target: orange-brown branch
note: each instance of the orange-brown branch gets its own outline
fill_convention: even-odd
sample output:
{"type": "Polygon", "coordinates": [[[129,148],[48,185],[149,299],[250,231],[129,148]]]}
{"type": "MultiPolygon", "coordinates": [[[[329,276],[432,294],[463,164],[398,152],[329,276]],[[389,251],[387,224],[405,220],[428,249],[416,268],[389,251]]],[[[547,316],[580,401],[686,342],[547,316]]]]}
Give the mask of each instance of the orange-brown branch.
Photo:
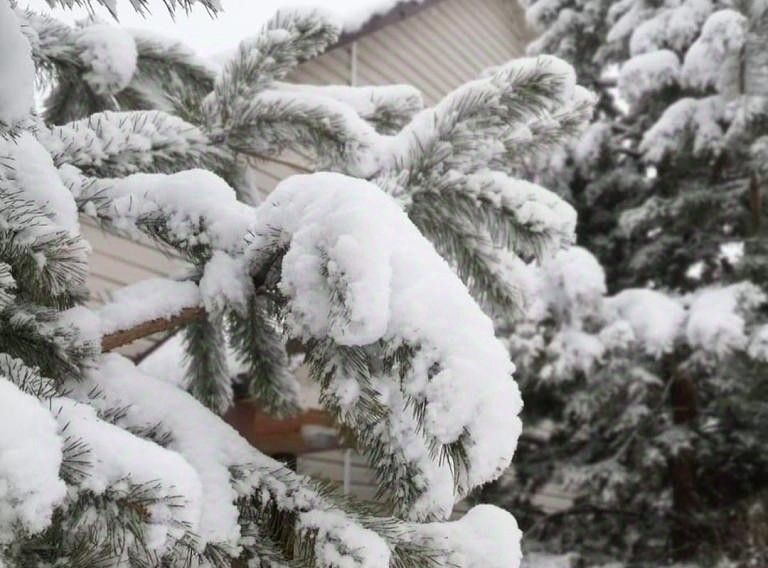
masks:
{"type": "Polygon", "coordinates": [[[180,313],[169,318],[159,318],[143,322],[131,328],[114,332],[103,336],[101,344],[102,352],[108,352],[133,342],[137,340],[162,331],[170,331],[186,324],[200,317],[205,313],[202,306],[183,308],[180,313]]]}

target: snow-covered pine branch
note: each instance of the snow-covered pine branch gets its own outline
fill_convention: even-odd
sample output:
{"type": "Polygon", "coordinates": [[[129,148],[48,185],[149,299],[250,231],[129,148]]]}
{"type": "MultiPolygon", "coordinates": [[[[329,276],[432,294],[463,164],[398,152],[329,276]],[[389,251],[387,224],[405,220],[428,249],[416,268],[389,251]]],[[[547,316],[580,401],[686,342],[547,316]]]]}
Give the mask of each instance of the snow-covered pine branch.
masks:
{"type": "MultiPolygon", "coordinates": [[[[111,164],[108,155],[82,173],[111,176],[128,174],[140,147],[154,149],[141,157],[169,174],[194,161],[216,172],[237,190],[241,199],[251,203],[255,198],[246,181],[250,159],[262,160],[293,149],[313,160],[310,169],[329,170],[371,180],[402,202],[414,222],[453,264],[475,297],[491,312],[521,309],[519,294],[506,281],[502,248],[526,256],[548,253],[570,242],[575,218],[569,208],[542,189],[535,191],[515,178],[525,174],[532,163],[578,134],[591,114],[594,98],[576,84],[573,69],[552,57],[517,61],[492,69],[482,78],[460,87],[431,109],[423,109],[420,95],[410,87],[320,87],[285,83],[281,80],[298,62],[318,54],[335,40],[337,29],[317,13],[286,12],[275,17],[258,36],[244,42],[216,76],[185,73],[187,62],[180,63],[175,81],[188,96],[168,95],[181,104],[171,107],[131,96],[131,90],[162,91],[175,82],[141,72],[142,53],[138,54],[135,75],[126,89],[113,93],[123,109],[150,106],[176,114],[185,124],[158,113],[104,113],[72,123],[97,144],[101,135],[85,131],[129,120],[137,125],[137,135],[118,145],[114,136],[109,136],[111,153],[125,165],[111,164]],[[176,161],[175,170],[166,162],[170,156],[176,161]]],[[[70,126],[52,130],[51,137],[67,141],[74,135],[70,126]]],[[[57,99],[52,97],[47,106],[53,109],[57,99]]],[[[34,27],[39,18],[27,16],[34,27]]],[[[69,40],[62,40],[62,49],[68,49],[69,40]]],[[[55,89],[71,88],[60,84],[55,89]]]]}
{"type": "MultiPolygon", "coordinates": [[[[508,119],[539,120],[578,97],[569,68],[551,58],[510,65],[452,95],[438,107],[417,113],[398,135],[380,134],[347,101],[362,92],[305,95],[337,106],[355,124],[364,124],[372,144],[359,161],[340,163],[340,168],[366,167],[372,179],[387,168],[382,184],[402,198],[397,200],[370,181],[338,173],[320,173],[288,179],[259,207],[244,204],[225,179],[201,167],[225,168],[207,126],[157,111],[86,112],[74,122],[48,127],[28,113],[31,91],[2,91],[3,135],[0,145],[0,400],[0,477],[12,480],[0,503],[0,562],[13,565],[65,562],[74,568],[121,564],[228,567],[234,559],[274,565],[377,568],[424,565],[505,568],[519,564],[519,532],[512,516],[494,507],[478,506],[456,523],[445,523],[456,501],[476,487],[499,476],[511,460],[520,431],[521,401],[506,348],[494,335],[494,327],[452,269],[407,216],[408,190],[398,169],[407,163],[421,190],[428,191],[422,160],[409,161],[422,135],[429,154],[442,145],[477,202],[497,216],[487,234],[522,255],[555,249],[572,239],[573,212],[545,189],[483,170],[479,141],[503,130],[508,119]],[[376,470],[392,516],[377,516],[259,453],[213,413],[230,403],[232,379],[225,350],[232,349],[275,412],[288,412],[296,405],[295,385],[285,373],[283,334],[301,341],[325,405],[353,437],[376,470]],[[193,268],[183,279],[153,281],[120,290],[98,311],[85,306],[89,246],[80,233],[78,215],[89,215],[115,231],[154,239],[189,260],[193,268]],[[145,374],[119,355],[102,353],[104,339],[158,321],[182,323],[190,309],[196,318],[183,329],[191,360],[188,390],[145,374]],[[501,218],[547,244],[530,250],[500,226],[501,218]],[[407,140],[408,157],[395,146],[407,140]],[[520,77],[526,92],[514,95],[520,77]]],[[[291,16],[245,52],[208,101],[224,96],[230,109],[242,97],[263,97],[258,50],[288,49],[282,63],[263,72],[279,79],[294,62],[291,53],[310,55],[323,47],[329,27],[314,17],[291,16]]],[[[112,95],[133,80],[118,63],[129,50],[127,38],[92,28],[72,57],[87,59],[102,47],[107,58],[57,71],[60,82],[72,79],[112,95]]],[[[20,63],[1,67],[1,84],[32,85],[32,54],[42,66],[40,35],[23,36],[19,24],[30,19],[0,0],[7,57],[20,63]]],[[[395,123],[418,109],[412,93],[397,89],[365,94],[409,103],[395,123]]],[[[461,217],[462,231],[472,232],[473,219],[461,217]]]]}

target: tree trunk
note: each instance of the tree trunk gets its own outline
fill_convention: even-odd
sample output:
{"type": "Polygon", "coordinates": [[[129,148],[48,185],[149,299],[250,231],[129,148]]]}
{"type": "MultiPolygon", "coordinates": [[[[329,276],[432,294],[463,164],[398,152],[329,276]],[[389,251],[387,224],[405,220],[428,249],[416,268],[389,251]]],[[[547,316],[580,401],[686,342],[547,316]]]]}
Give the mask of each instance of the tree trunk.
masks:
{"type": "MultiPolygon", "coordinates": [[[[697,532],[693,517],[699,504],[696,486],[696,460],[693,448],[680,451],[669,460],[669,472],[672,489],[674,519],[671,534],[671,544],[675,560],[683,561],[692,558],[696,553],[700,536],[697,532]]],[[[670,386],[670,403],[672,410],[674,424],[682,428],[692,426],[698,414],[697,403],[696,386],[689,374],[681,369],[672,354],[667,362],[668,376],[672,382],[670,386]]]]}

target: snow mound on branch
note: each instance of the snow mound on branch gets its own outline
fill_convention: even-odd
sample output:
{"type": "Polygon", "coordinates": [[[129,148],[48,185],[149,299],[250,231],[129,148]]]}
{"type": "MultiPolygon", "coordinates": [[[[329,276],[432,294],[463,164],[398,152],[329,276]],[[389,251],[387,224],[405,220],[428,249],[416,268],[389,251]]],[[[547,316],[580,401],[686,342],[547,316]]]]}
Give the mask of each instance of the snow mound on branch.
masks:
{"type": "Polygon", "coordinates": [[[757,328],[750,341],[748,348],[748,354],[751,358],[759,361],[768,362],[768,323],[757,328]]]}
{"type": "Polygon", "coordinates": [[[96,93],[103,95],[114,94],[119,92],[128,86],[136,69],[138,55],[135,42],[131,34],[121,27],[104,24],[93,24],[80,29],[76,42],[83,62],[89,69],[83,76],[96,93]]]}
{"type": "Polygon", "coordinates": [[[7,0],[3,0],[0,4],[0,65],[0,123],[10,126],[26,118],[29,114],[34,102],[34,89],[35,69],[32,61],[30,45],[22,33],[16,16],[7,0]]]}
{"type": "Polygon", "coordinates": [[[645,132],[639,148],[649,162],[657,163],[670,154],[674,156],[692,136],[694,156],[699,156],[719,151],[723,143],[724,133],[721,125],[725,109],[722,98],[715,96],[699,99],[687,97],[679,100],[668,107],[654,125],[645,132]]]}
{"type": "Polygon", "coordinates": [[[694,41],[702,25],[714,8],[712,0],[685,0],[678,6],[661,10],[657,15],[641,23],[633,32],[630,39],[630,52],[633,56],[665,48],[669,48],[681,53],[694,41]]]}
{"type": "MultiPolygon", "coordinates": [[[[296,335],[306,338],[332,337],[340,346],[366,346],[380,340],[419,347],[411,375],[404,380],[403,388],[413,397],[425,401],[425,430],[442,444],[452,443],[464,434],[469,440],[467,483],[470,487],[497,477],[511,460],[520,430],[518,415],[522,405],[517,387],[511,376],[514,368],[502,343],[495,338],[492,320],[484,315],[455,274],[394,201],[372,183],[339,175],[327,173],[292,177],[280,184],[258,211],[257,226],[269,227],[283,235],[276,246],[288,247],[282,262],[281,290],[288,299],[288,324],[296,335]]],[[[271,235],[259,235],[252,244],[255,252],[268,248],[271,235]]]]}
{"type": "Polygon", "coordinates": [[[748,281],[720,288],[711,288],[703,290],[696,294],[691,302],[688,321],[685,329],[686,337],[691,345],[722,356],[732,351],[747,348],[748,339],[744,314],[758,307],[766,302],[766,296],[758,287],[748,281]]]}
{"type": "Polygon", "coordinates": [[[522,534],[513,516],[506,511],[491,505],[478,505],[469,510],[461,519],[452,522],[428,525],[421,529],[424,534],[431,536],[439,543],[454,551],[449,560],[455,565],[464,568],[513,568],[520,565],[521,557],[520,545],[522,534]]]}
{"type": "Polygon", "coordinates": [[[560,313],[566,313],[573,311],[579,313],[587,313],[599,311],[602,303],[602,299],[606,292],[606,283],[604,270],[595,257],[588,250],[575,246],[559,252],[554,256],[544,261],[541,267],[541,281],[539,292],[547,305],[560,313]]]}
{"type": "Polygon", "coordinates": [[[636,104],[648,95],[655,93],[666,87],[675,85],[679,82],[680,70],[680,63],[677,55],[669,50],[660,50],[635,56],[623,65],[620,72],[618,84],[620,92],[630,104],[636,104]]]}
{"type": "Polygon", "coordinates": [[[184,242],[187,246],[210,245],[216,248],[231,251],[241,249],[244,245],[246,236],[254,217],[252,208],[237,200],[235,191],[221,178],[206,170],[194,169],[172,174],[135,174],[124,178],[113,180],[113,185],[106,194],[113,199],[110,209],[114,225],[125,230],[135,230],[135,223],[147,216],[161,215],[169,219],[168,228],[173,238],[184,242]]]}
{"type": "Polygon", "coordinates": [[[62,428],[66,426],[66,433],[76,439],[84,440],[87,445],[88,474],[83,477],[80,487],[99,495],[108,490],[117,491],[128,491],[131,485],[151,487],[158,500],[147,505],[148,515],[146,530],[148,546],[162,555],[188,531],[196,532],[200,521],[201,495],[201,484],[193,468],[179,455],[156,444],[133,435],[125,430],[99,419],[91,406],[60,397],[52,401],[56,416],[62,428]]]}
{"type": "Polygon", "coordinates": [[[0,376],[0,545],[11,544],[16,535],[13,530],[7,531],[2,529],[20,525],[32,534],[42,531],[50,524],[54,508],[61,504],[66,496],[66,486],[58,476],[62,460],[62,449],[56,422],[48,411],[36,398],[21,391],[12,383],[0,376]]]}
{"type": "Polygon", "coordinates": [[[6,164],[11,171],[13,187],[21,192],[23,198],[35,202],[44,208],[52,222],[64,229],[77,234],[79,229],[77,206],[71,193],[64,185],[54,165],[50,155],[31,133],[25,132],[14,140],[4,140],[0,138],[0,180],[3,176],[2,166],[6,164]]]}
{"type": "Polygon", "coordinates": [[[682,71],[682,77],[688,86],[701,88],[716,87],[722,74],[724,65],[729,58],[738,54],[746,39],[748,21],[745,16],[733,10],[727,9],[716,12],[709,17],[702,28],[701,34],[685,55],[682,71]]]}
{"type": "Polygon", "coordinates": [[[630,325],[636,339],[648,354],[658,356],[673,349],[686,315],[684,309],[679,302],[660,292],[648,289],[627,289],[606,300],[607,309],[613,314],[615,320],[624,320],[630,325]]]}
{"type": "Polygon", "coordinates": [[[197,286],[192,282],[186,281],[182,282],[159,278],[143,280],[135,284],[121,288],[112,292],[110,300],[97,310],[100,321],[100,333],[104,335],[131,328],[141,323],[156,319],[168,319],[179,314],[183,309],[201,305],[201,296],[197,286]]]}
{"type": "MultiPolygon", "coordinates": [[[[152,428],[159,424],[171,435],[167,450],[178,453],[195,471],[202,487],[198,532],[200,550],[209,542],[229,548],[236,553],[241,535],[237,499],[255,494],[265,497],[272,496],[280,508],[297,511],[328,510],[328,504],[306,484],[307,479],[286,471],[283,465],[257,451],[230,426],[177,386],[150,376],[120,355],[110,354],[101,358],[99,367],[92,370],[84,380],[71,385],[73,395],[101,411],[117,408],[125,409],[117,425],[123,428],[152,428]],[[244,475],[236,480],[232,478],[232,468],[240,468],[244,475]],[[93,397],[94,388],[98,395],[93,397]]],[[[326,544],[319,552],[322,565],[387,567],[379,562],[380,552],[387,545],[378,535],[347,520],[346,526],[329,518],[320,522],[317,517],[299,520],[304,528],[317,528],[321,522],[325,539],[319,537],[316,542],[326,544]],[[351,557],[339,556],[338,550],[345,550],[363,561],[358,564],[352,563],[351,557]],[[359,543],[365,543],[369,548],[360,550],[359,543]]]]}

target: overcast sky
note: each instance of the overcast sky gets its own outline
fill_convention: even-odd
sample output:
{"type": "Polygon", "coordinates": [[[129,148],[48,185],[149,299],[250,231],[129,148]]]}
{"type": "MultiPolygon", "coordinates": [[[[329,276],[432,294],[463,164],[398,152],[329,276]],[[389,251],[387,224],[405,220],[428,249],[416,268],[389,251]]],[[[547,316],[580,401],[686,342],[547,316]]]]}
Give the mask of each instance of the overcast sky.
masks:
{"type": "MultiPolygon", "coordinates": [[[[209,55],[234,48],[243,38],[253,35],[266,20],[280,7],[311,6],[316,5],[337,13],[348,28],[353,27],[373,12],[384,11],[398,0],[221,0],[225,11],[212,19],[204,9],[198,5],[189,15],[179,10],[174,20],[170,17],[161,0],[149,0],[152,12],[144,19],[133,11],[128,0],[118,0],[120,23],[129,27],[140,27],[180,39],[199,53],[209,55]]],[[[21,7],[26,5],[35,10],[50,13],[69,21],[87,16],[85,9],[65,10],[61,9],[51,10],[45,0],[19,0],[21,7]]],[[[102,9],[97,11],[99,16],[107,20],[111,19],[107,11],[102,9]]]]}

